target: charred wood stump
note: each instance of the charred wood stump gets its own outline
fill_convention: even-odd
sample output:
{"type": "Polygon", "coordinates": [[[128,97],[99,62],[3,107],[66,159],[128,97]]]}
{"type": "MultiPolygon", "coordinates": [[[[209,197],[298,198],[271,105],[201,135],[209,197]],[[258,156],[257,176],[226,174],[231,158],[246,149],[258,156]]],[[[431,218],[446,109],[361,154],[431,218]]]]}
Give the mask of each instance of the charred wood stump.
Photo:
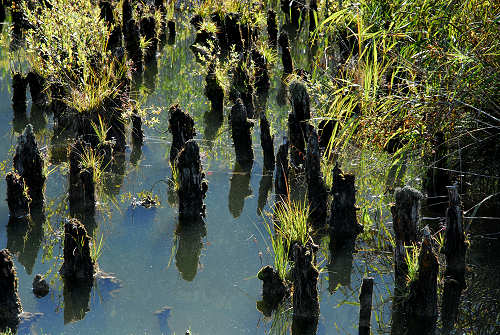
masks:
{"type": "Polygon", "coordinates": [[[290,10],[289,14],[290,16],[290,20],[293,26],[298,27],[301,21],[301,18],[304,18],[305,9],[306,9],[305,1],[301,0],[291,0],[290,3],[290,10]]]}
{"type": "Polygon", "coordinates": [[[196,14],[190,19],[190,23],[195,30],[200,30],[203,22],[203,18],[200,14],[196,14]]]}
{"type": "Polygon", "coordinates": [[[158,41],[156,35],[156,21],[154,16],[146,16],[141,18],[140,25],[140,32],[147,42],[149,40],[149,44],[144,53],[144,60],[146,64],[152,63],[152,62],[156,61],[156,55],[158,48],[158,41]]]}
{"type": "Polygon", "coordinates": [[[374,278],[370,277],[368,278],[363,278],[359,297],[360,305],[359,328],[359,335],[370,335],[371,322],[372,299],[374,280],[374,278]]]}
{"type": "Polygon", "coordinates": [[[254,155],[252,145],[251,129],[253,125],[247,118],[247,111],[240,98],[238,99],[232,108],[231,111],[230,117],[233,141],[235,149],[237,163],[244,169],[250,171],[253,164],[254,155]]]}
{"type": "Polygon", "coordinates": [[[21,118],[23,115],[25,119],[26,117],[27,109],[27,105],[26,98],[28,81],[26,79],[21,73],[15,73],[12,77],[12,106],[14,113],[14,118],[21,118]]]}
{"type": "Polygon", "coordinates": [[[64,248],[63,252],[64,256],[64,262],[59,272],[66,281],[87,282],[91,282],[92,284],[95,270],[95,265],[90,253],[90,239],[84,226],[80,222],[79,220],[73,218],[65,221],[64,229],[65,233],[64,238],[64,248]]]}
{"type": "Polygon", "coordinates": [[[288,35],[286,32],[281,32],[279,36],[278,42],[281,48],[283,69],[285,75],[289,75],[293,73],[294,69],[293,62],[290,50],[288,35]]]}
{"type": "Polygon", "coordinates": [[[31,199],[27,191],[23,178],[15,172],[10,172],[6,175],[7,189],[7,200],[9,209],[9,213],[11,218],[16,219],[25,217],[29,216],[30,212],[30,207],[31,199]]]}
{"type": "Polygon", "coordinates": [[[176,159],[175,165],[178,170],[179,180],[179,187],[178,191],[179,203],[179,216],[180,220],[198,219],[204,216],[205,212],[205,205],[202,203],[209,185],[205,179],[205,175],[202,169],[200,158],[199,148],[196,142],[192,141],[188,141],[178,155],[176,159]]]}
{"type": "Polygon", "coordinates": [[[133,19],[133,9],[131,5],[130,0],[123,0],[122,5],[122,15],[123,31],[127,30],[125,28],[125,27],[129,22],[129,21],[133,19]]]}
{"type": "Polygon", "coordinates": [[[302,126],[300,122],[296,117],[294,113],[289,113],[288,118],[288,136],[290,140],[290,162],[293,167],[297,169],[303,165],[305,157],[305,139],[304,134],[302,131],[302,126]]]}
{"type": "Polygon", "coordinates": [[[313,129],[309,135],[305,166],[307,189],[307,197],[310,209],[309,220],[312,227],[316,230],[324,228],[326,222],[327,210],[327,200],[328,194],[323,180],[323,176],[321,170],[321,154],[319,149],[318,138],[316,133],[313,129]]]}
{"type": "Polygon", "coordinates": [[[217,35],[218,44],[220,48],[222,55],[224,56],[227,54],[228,50],[228,44],[226,32],[225,21],[224,17],[222,12],[215,12],[210,15],[212,21],[215,25],[217,30],[216,37],[217,35]]]}
{"type": "Polygon", "coordinates": [[[216,75],[215,66],[216,66],[213,61],[208,68],[208,72],[205,79],[206,84],[205,89],[205,94],[211,103],[211,113],[223,116],[224,91],[218,80],[216,75]]]}
{"type": "Polygon", "coordinates": [[[329,222],[331,239],[335,244],[339,245],[343,243],[347,240],[355,240],[356,236],[363,231],[363,226],[357,222],[356,211],[357,209],[355,204],[356,202],[355,195],[356,191],[355,186],[355,176],[350,174],[344,174],[336,164],[332,172],[333,178],[331,191],[333,198],[331,208],[331,216],[329,222]]]}
{"type": "Polygon", "coordinates": [[[321,120],[318,127],[319,141],[319,145],[322,150],[325,151],[328,147],[334,131],[336,126],[336,121],[332,120],[321,120]]]}
{"type": "Polygon", "coordinates": [[[284,201],[288,198],[289,190],[288,186],[289,184],[289,170],[288,153],[289,145],[286,136],[283,140],[283,144],[281,144],[279,148],[276,156],[275,179],[275,187],[276,203],[284,201]]]}
{"type": "Polygon", "coordinates": [[[217,43],[217,39],[214,33],[209,31],[205,29],[197,30],[194,43],[190,47],[191,50],[196,57],[197,61],[202,63],[208,58],[210,57],[212,53],[216,52],[218,47],[217,43]]]}
{"type": "MultiPolygon", "coordinates": [[[[140,46],[140,31],[138,26],[135,20],[131,19],[128,21],[124,21],[122,28],[123,33],[124,37],[124,42],[128,57],[132,60],[135,73],[143,73],[143,52],[140,46]]],[[[124,5],[126,1],[125,0],[124,5]]]]}
{"type": "Polygon", "coordinates": [[[136,109],[135,108],[131,117],[132,121],[132,133],[131,131],[133,145],[136,146],[142,146],[144,139],[144,133],[142,129],[142,120],[136,109]]]}
{"type": "Polygon", "coordinates": [[[175,165],[175,160],[178,154],[182,149],[187,142],[192,139],[196,134],[194,127],[194,121],[188,113],[181,110],[179,105],[177,104],[171,106],[169,110],[169,130],[172,134],[172,143],[170,153],[170,161],[171,165],[175,165]]]}
{"type": "Polygon", "coordinates": [[[309,34],[313,34],[316,29],[316,22],[319,18],[317,17],[318,9],[317,4],[317,0],[310,0],[309,9],[309,34]]]}
{"type": "Polygon", "coordinates": [[[176,26],[175,21],[171,20],[170,19],[167,23],[168,31],[169,31],[168,38],[168,44],[171,45],[175,44],[176,34],[176,26]]]}
{"type": "Polygon", "coordinates": [[[45,109],[48,104],[48,97],[45,91],[45,84],[46,86],[45,79],[36,72],[32,71],[27,74],[26,79],[27,83],[29,84],[30,92],[33,104],[41,109],[45,109]]]}
{"type": "Polygon", "coordinates": [[[418,272],[415,280],[410,282],[408,295],[406,303],[407,319],[406,326],[409,334],[421,335],[422,334],[434,334],[436,329],[436,323],[438,315],[437,300],[437,280],[439,269],[438,261],[432,247],[432,239],[429,228],[425,226],[423,239],[418,259],[418,272]]]}
{"type": "Polygon", "coordinates": [[[270,131],[270,126],[266,116],[265,112],[260,113],[260,133],[261,145],[263,150],[264,160],[264,174],[270,171],[272,172],[275,166],[274,143],[274,134],[272,137],[270,131]]]}
{"type": "Polygon", "coordinates": [[[108,27],[114,24],[115,23],[113,11],[113,6],[111,2],[106,0],[100,0],[98,6],[99,4],[100,12],[100,16],[103,21],[105,21],[108,26],[108,27]]]}
{"type": "Polygon", "coordinates": [[[251,54],[252,56],[252,60],[255,66],[254,78],[254,87],[255,85],[257,95],[261,96],[262,94],[267,96],[270,86],[270,79],[267,67],[267,62],[265,57],[257,49],[253,49],[251,54]]]}
{"type": "Polygon", "coordinates": [[[20,321],[20,315],[23,311],[20,299],[18,293],[18,279],[12,256],[8,249],[4,249],[0,251],[0,331],[4,331],[7,328],[16,329],[20,321]]]}
{"type": "Polygon", "coordinates": [[[19,136],[17,140],[16,151],[13,160],[14,169],[24,180],[28,188],[28,193],[33,203],[43,203],[44,199],[43,193],[45,181],[46,178],[43,172],[44,165],[44,161],[35,139],[33,128],[29,123],[26,127],[22,135],[19,136]]]}
{"type": "Polygon", "coordinates": [[[258,273],[257,277],[263,282],[262,297],[262,301],[257,303],[259,310],[263,312],[265,316],[270,316],[272,311],[276,309],[279,304],[287,297],[290,295],[290,291],[284,280],[279,276],[278,272],[268,265],[261,269],[258,273]]]}
{"type": "Polygon", "coordinates": [[[292,247],[294,265],[291,271],[291,273],[293,284],[293,312],[294,318],[308,320],[317,320],[319,316],[319,304],[317,284],[319,273],[313,264],[314,253],[311,247],[303,246],[299,243],[295,243],[292,247]]]}
{"type": "Polygon", "coordinates": [[[224,20],[226,31],[227,41],[229,51],[234,46],[236,52],[243,52],[243,45],[241,37],[240,28],[240,23],[241,15],[237,13],[226,13],[224,20]]]}
{"type": "Polygon", "coordinates": [[[273,9],[269,9],[267,15],[267,27],[269,46],[273,49],[277,49],[278,43],[278,30],[276,13],[273,9]]]}
{"type": "Polygon", "coordinates": [[[254,88],[251,83],[249,75],[246,69],[241,61],[236,67],[233,73],[231,89],[229,98],[232,102],[236,104],[239,97],[241,99],[246,111],[247,117],[250,119],[255,118],[253,97],[254,95],[254,88]]]}
{"type": "Polygon", "coordinates": [[[310,105],[310,98],[305,85],[301,80],[295,80],[290,83],[289,87],[290,97],[290,101],[293,113],[298,121],[302,122],[301,126],[305,136],[307,136],[308,126],[305,122],[311,118],[310,105]]]}
{"type": "Polygon", "coordinates": [[[452,330],[458,314],[461,292],[466,288],[465,275],[465,259],[467,248],[465,241],[465,237],[463,223],[463,212],[461,208],[461,202],[457,185],[448,187],[449,202],[449,206],[446,212],[446,228],[444,245],[441,251],[446,257],[447,264],[444,276],[444,286],[442,308],[442,316],[443,326],[446,332],[452,330]]]}
{"type": "Polygon", "coordinates": [[[395,278],[396,288],[404,286],[408,269],[405,259],[405,247],[409,247],[417,242],[417,230],[420,223],[420,210],[421,206],[420,202],[423,196],[420,192],[410,187],[406,186],[405,187],[396,189],[394,194],[395,200],[395,205],[391,207],[391,211],[393,219],[393,227],[395,235],[395,239],[396,243],[394,253],[395,278]]]}

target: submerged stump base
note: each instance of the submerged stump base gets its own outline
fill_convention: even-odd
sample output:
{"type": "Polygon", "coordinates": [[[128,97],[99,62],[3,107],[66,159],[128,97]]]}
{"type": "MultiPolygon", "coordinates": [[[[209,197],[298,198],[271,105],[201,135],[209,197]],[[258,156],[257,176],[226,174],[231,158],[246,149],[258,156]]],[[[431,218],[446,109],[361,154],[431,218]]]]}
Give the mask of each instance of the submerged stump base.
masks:
{"type": "Polygon", "coordinates": [[[14,172],[10,172],[6,175],[7,189],[7,201],[11,218],[17,219],[29,216],[30,212],[30,207],[31,199],[28,195],[24,180],[21,176],[14,172]]]}
{"type": "Polygon", "coordinates": [[[172,143],[170,153],[170,163],[174,165],[178,154],[183,148],[186,143],[193,138],[196,134],[194,127],[194,121],[192,117],[186,112],[182,111],[179,105],[172,105],[169,110],[169,130],[172,134],[172,143]]]}
{"type": "Polygon", "coordinates": [[[13,261],[11,253],[6,249],[0,250],[0,332],[7,328],[15,329],[20,321],[20,316],[23,310],[18,293],[18,282],[16,270],[13,261]]]}
{"type": "Polygon", "coordinates": [[[93,261],[90,254],[90,239],[84,226],[76,219],[67,219],[64,226],[65,233],[64,244],[64,262],[59,272],[66,281],[88,282],[92,284],[95,270],[93,261]]]}
{"type": "Polygon", "coordinates": [[[259,309],[267,316],[271,312],[276,309],[279,304],[287,297],[290,295],[290,291],[288,287],[285,282],[281,279],[277,271],[268,265],[262,268],[258,273],[257,277],[263,282],[262,301],[258,302],[259,309]]]}

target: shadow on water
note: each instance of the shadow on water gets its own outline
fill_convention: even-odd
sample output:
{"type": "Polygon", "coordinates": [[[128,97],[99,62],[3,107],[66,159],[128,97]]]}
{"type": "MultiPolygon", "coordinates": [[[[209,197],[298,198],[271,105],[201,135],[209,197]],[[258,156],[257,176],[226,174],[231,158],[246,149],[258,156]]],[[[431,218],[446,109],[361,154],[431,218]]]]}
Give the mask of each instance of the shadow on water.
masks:
{"type": "Polygon", "coordinates": [[[229,195],[229,210],[234,218],[238,218],[241,214],[243,210],[244,206],[245,198],[246,198],[252,195],[252,190],[250,184],[251,175],[249,170],[240,166],[236,164],[231,177],[229,195]]]}
{"type": "Polygon", "coordinates": [[[200,217],[197,221],[180,221],[176,230],[176,235],[178,239],[177,251],[175,256],[176,266],[183,279],[187,281],[193,281],[197,273],[201,251],[203,247],[202,239],[206,236],[206,225],[200,217]]]}

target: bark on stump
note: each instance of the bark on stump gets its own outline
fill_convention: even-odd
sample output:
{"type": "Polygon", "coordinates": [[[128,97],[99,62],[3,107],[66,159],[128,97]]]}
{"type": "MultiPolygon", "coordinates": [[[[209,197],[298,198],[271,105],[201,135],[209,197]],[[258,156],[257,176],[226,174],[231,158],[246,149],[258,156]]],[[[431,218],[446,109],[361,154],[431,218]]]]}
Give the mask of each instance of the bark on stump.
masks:
{"type": "Polygon", "coordinates": [[[20,117],[24,115],[25,117],[27,110],[27,105],[26,98],[28,81],[26,79],[21,73],[15,73],[12,77],[12,107],[14,112],[14,116],[20,117]]]}
{"type": "Polygon", "coordinates": [[[251,129],[253,125],[247,118],[247,111],[241,99],[238,99],[232,108],[230,116],[232,136],[235,149],[236,159],[237,163],[245,170],[250,171],[253,164],[254,155],[252,145],[251,129]]]}
{"type": "Polygon", "coordinates": [[[175,21],[171,20],[170,19],[167,23],[168,30],[169,32],[168,43],[169,45],[173,45],[175,43],[176,35],[176,28],[175,21]]]}
{"type": "Polygon", "coordinates": [[[442,316],[443,326],[446,332],[452,330],[457,317],[461,294],[462,290],[466,288],[465,275],[465,259],[467,248],[465,241],[465,237],[463,223],[463,212],[461,208],[461,203],[460,196],[458,192],[458,185],[448,186],[449,206],[446,212],[446,228],[444,245],[441,251],[446,257],[447,264],[444,276],[444,286],[442,308],[442,316]]]}
{"type": "Polygon", "coordinates": [[[293,73],[294,69],[293,62],[290,50],[289,43],[288,34],[285,32],[281,32],[279,36],[278,42],[281,48],[282,56],[282,61],[284,73],[285,75],[289,75],[293,73]]]}
{"type": "Polygon", "coordinates": [[[287,297],[290,295],[290,291],[286,284],[280,277],[277,271],[273,269],[274,268],[268,265],[261,269],[258,273],[257,277],[263,282],[262,297],[262,301],[258,302],[259,310],[263,312],[266,316],[270,316],[272,311],[276,309],[279,304],[287,297]]]}
{"type": "Polygon", "coordinates": [[[307,197],[310,209],[309,218],[310,223],[315,230],[321,229],[325,226],[327,213],[327,191],[323,181],[323,176],[321,170],[321,154],[319,148],[317,133],[312,129],[309,136],[305,165],[307,188],[307,197]]]}
{"type": "Polygon", "coordinates": [[[26,79],[30,89],[30,93],[32,100],[33,104],[37,106],[43,110],[48,104],[48,97],[45,91],[45,84],[46,86],[45,79],[36,72],[32,71],[27,74],[26,79]]]}
{"type": "Polygon", "coordinates": [[[7,191],[7,201],[9,209],[9,214],[11,218],[16,219],[25,217],[29,216],[30,212],[29,205],[30,207],[31,199],[26,191],[24,179],[15,172],[10,172],[6,175],[7,191]]]}
{"type": "Polygon", "coordinates": [[[206,85],[205,88],[205,94],[211,104],[211,112],[218,115],[223,115],[223,111],[224,93],[223,89],[218,80],[216,76],[215,68],[215,64],[213,61],[208,68],[208,72],[205,78],[206,85]]]}
{"type": "Polygon", "coordinates": [[[230,94],[230,99],[233,103],[237,103],[238,98],[241,98],[242,102],[245,107],[246,113],[248,118],[251,119],[255,118],[253,96],[254,98],[254,88],[252,85],[246,69],[241,61],[236,67],[233,74],[231,89],[230,94]]]}
{"type": "Polygon", "coordinates": [[[271,136],[269,123],[266,117],[265,112],[260,114],[260,133],[261,145],[263,150],[264,160],[264,174],[269,171],[273,171],[275,166],[274,143],[274,136],[275,135],[271,136]]]}
{"type": "Polygon", "coordinates": [[[359,330],[359,335],[370,335],[370,329],[371,325],[370,321],[371,319],[372,299],[374,280],[374,278],[370,277],[368,278],[363,278],[361,289],[359,297],[360,303],[359,330]]]}
{"type": "Polygon", "coordinates": [[[196,142],[192,141],[188,141],[178,155],[176,159],[175,165],[178,170],[179,180],[180,185],[178,190],[179,204],[179,218],[184,221],[193,220],[197,220],[205,215],[205,206],[203,203],[208,187],[202,167],[200,159],[199,148],[196,142]]]}
{"type": "Polygon", "coordinates": [[[243,50],[243,44],[241,39],[240,26],[239,20],[240,22],[241,15],[236,13],[227,13],[224,20],[225,24],[229,51],[234,44],[235,51],[239,53],[243,50]]]}
{"type": "Polygon", "coordinates": [[[276,13],[273,9],[269,9],[267,15],[267,27],[269,46],[273,49],[277,49],[278,41],[278,30],[276,13]]]}
{"type": "Polygon", "coordinates": [[[313,264],[313,251],[309,248],[298,243],[295,243],[292,248],[294,264],[294,266],[291,271],[293,282],[293,312],[294,318],[309,320],[317,320],[319,313],[319,304],[317,284],[319,274],[318,271],[313,264]]]}
{"type": "Polygon", "coordinates": [[[294,113],[288,113],[288,137],[290,140],[290,162],[292,167],[298,169],[303,165],[305,157],[305,140],[300,121],[296,117],[294,113]]]}
{"type": "Polygon", "coordinates": [[[154,62],[156,59],[156,55],[158,48],[158,40],[156,36],[156,21],[154,16],[146,16],[141,18],[140,25],[140,32],[147,42],[148,40],[149,44],[144,53],[144,61],[146,64],[154,62]]]}
{"type": "Polygon", "coordinates": [[[336,245],[340,245],[347,240],[355,240],[356,236],[363,231],[363,226],[357,222],[356,211],[357,209],[355,205],[356,201],[355,196],[355,175],[343,174],[337,164],[332,172],[333,178],[331,191],[333,198],[331,208],[331,216],[329,222],[331,239],[336,245]]]}
{"type": "Polygon", "coordinates": [[[142,129],[142,120],[140,116],[137,111],[137,110],[134,109],[132,117],[131,116],[132,122],[132,141],[135,147],[136,146],[142,146],[144,138],[144,133],[142,129]]]}
{"type": "MultiPolygon", "coordinates": [[[[132,19],[125,21],[125,9],[124,11],[124,22],[122,28],[123,33],[124,37],[125,47],[128,56],[132,61],[134,65],[134,69],[136,73],[143,73],[143,54],[142,50],[140,46],[140,31],[136,21],[132,19]]],[[[125,3],[128,1],[124,1],[124,9],[125,7],[125,3]]]]}
{"type": "Polygon", "coordinates": [[[46,177],[43,173],[44,161],[41,154],[35,139],[32,126],[28,123],[22,135],[19,136],[17,140],[16,151],[13,160],[14,169],[24,180],[28,188],[28,193],[33,203],[44,203],[43,193],[44,185],[46,177]]]}
{"type": "Polygon", "coordinates": [[[16,270],[13,261],[12,256],[7,248],[0,251],[0,332],[7,328],[15,329],[20,321],[20,315],[23,311],[20,299],[18,293],[18,282],[16,270]]]}
{"type": "Polygon", "coordinates": [[[91,257],[90,250],[90,239],[84,226],[78,220],[73,218],[74,219],[66,219],[64,227],[64,247],[63,251],[64,257],[64,262],[59,272],[66,282],[73,282],[71,281],[92,283],[94,274],[94,263],[91,257]]]}
{"type": "Polygon", "coordinates": [[[265,95],[268,93],[270,86],[270,79],[267,67],[267,63],[266,59],[263,54],[261,54],[257,49],[253,49],[251,54],[252,56],[252,60],[255,66],[254,77],[254,87],[255,85],[257,95],[262,96],[260,95],[265,95]]]}
{"type": "Polygon", "coordinates": [[[288,153],[288,141],[286,137],[283,140],[283,144],[281,144],[278,150],[276,157],[275,180],[275,187],[276,203],[287,200],[288,194],[289,176],[288,153]]]}
{"type": "Polygon", "coordinates": [[[193,138],[196,134],[194,127],[194,121],[190,115],[186,112],[182,111],[178,105],[172,105],[169,110],[169,130],[172,134],[172,143],[170,153],[170,162],[173,166],[175,164],[175,160],[178,154],[183,148],[186,143],[193,138]]]}

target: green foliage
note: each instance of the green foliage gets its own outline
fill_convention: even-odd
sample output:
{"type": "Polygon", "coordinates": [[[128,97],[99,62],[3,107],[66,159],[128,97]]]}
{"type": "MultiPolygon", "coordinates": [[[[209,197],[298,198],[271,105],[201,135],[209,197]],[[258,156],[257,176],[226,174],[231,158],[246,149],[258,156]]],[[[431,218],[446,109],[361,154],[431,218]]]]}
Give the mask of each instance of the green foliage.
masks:
{"type": "Polygon", "coordinates": [[[274,217],[277,222],[275,227],[278,233],[285,239],[288,246],[289,246],[294,242],[298,242],[305,246],[310,241],[309,228],[307,224],[309,214],[309,207],[305,201],[297,201],[297,202],[289,200],[290,201],[281,202],[277,203],[274,208],[274,217]]]}
{"type": "Polygon", "coordinates": [[[420,249],[417,245],[411,245],[413,246],[409,246],[405,247],[405,262],[408,268],[407,278],[407,284],[408,284],[416,280],[417,278],[419,266],[418,258],[420,249]]]}

